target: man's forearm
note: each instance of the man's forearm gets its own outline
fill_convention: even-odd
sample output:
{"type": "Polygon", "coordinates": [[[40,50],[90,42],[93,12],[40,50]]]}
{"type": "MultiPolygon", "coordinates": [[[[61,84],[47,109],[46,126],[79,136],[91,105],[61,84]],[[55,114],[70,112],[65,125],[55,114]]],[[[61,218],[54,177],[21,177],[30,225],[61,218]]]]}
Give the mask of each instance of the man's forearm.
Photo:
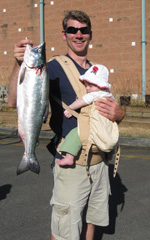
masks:
{"type": "Polygon", "coordinates": [[[10,78],[8,90],[8,105],[11,107],[16,107],[17,91],[17,83],[18,75],[20,68],[20,66],[16,60],[16,63],[15,64],[10,78]]]}

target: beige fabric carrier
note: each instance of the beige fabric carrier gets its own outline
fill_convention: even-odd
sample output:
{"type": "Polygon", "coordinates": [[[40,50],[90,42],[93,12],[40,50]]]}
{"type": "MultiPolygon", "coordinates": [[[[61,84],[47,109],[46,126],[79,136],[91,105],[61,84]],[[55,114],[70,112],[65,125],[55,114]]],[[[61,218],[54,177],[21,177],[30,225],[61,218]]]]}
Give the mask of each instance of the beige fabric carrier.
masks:
{"type": "MultiPolygon", "coordinates": [[[[70,109],[66,104],[59,99],[57,98],[53,95],[51,95],[55,101],[59,104],[65,109],[69,111],[70,113],[78,119],[78,131],[80,139],[82,144],[82,148],[78,155],[75,159],[76,160],[76,164],[83,165],[88,167],[90,165],[94,165],[100,162],[105,158],[105,154],[106,148],[110,149],[110,146],[105,147],[102,152],[97,146],[97,141],[95,137],[96,142],[95,140],[94,142],[94,131],[90,138],[90,117],[94,115],[91,112],[95,111],[94,110],[95,106],[94,104],[85,106],[81,108],[80,114],[79,114],[75,111],[70,109]]],[[[51,61],[55,59],[60,64],[67,76],[78,98],[80,98],[87,93],[84,85],[79,80],[80,73],[78,71],[71,59],[66,56],[55,56],[48,61],[51,61]]],[[[114,174],[114,178],[115,176],[117,171],[120,153],[120,148],[119,148],[116,155],[114,174]]],[[[119,132],[117,132],[118,127],[116,123],[113,124],[114,128],[116,131],[116,135],[113,140],[117,142],[118,139],[117,136],[119,137],[119,132]]],[[[58,145],[57,150],[59,153],[59,147],[65,139],[62,139],[61,143],[58,145]]],[[[101,122],[103,122],[103,117],[101,116],[102,117],[101,122]]],[[[89,176],[89,173],[87,169],[87,173],[89,176]]],[[[104,133],[101,132],[100,135],[104,133]]],[[[109,140],[108,138],[108,142],[109,144],[109,140]]],[[[111,147],[110,152],[112,149],[111,147]]],[[[98,111],[97,112],[99,115],[98,111]]]]}
{"type": "Polygon", "coordinates": [[[92,107],[90,113],[90,125],[89,142],[90,140],[91,144],[95,144],[98,148],[105,152],[111,152],[118,143],[119,137],[119,131],[118,124],[115,122],[110,121],[110,120],[105,117],[104,117],[97,111],[94,103],[93,102],[92,107]]]}

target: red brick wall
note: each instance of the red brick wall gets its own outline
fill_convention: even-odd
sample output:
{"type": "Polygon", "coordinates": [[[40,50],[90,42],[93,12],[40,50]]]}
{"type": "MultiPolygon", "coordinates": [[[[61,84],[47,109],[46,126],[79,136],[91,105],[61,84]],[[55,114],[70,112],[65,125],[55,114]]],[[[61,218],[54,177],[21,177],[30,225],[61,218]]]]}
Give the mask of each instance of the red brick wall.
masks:
{"type": "MultiPolygon", "coordinates": [[[[141,0],[63,0],[54,0],[54,5],[49,4],[53,1],[45,0],[45,37],[47,52],[47,59],[56,54],[66,54],[66,43],[62,40],[61,33],[62,28],[61,23],[64,15],[64,11],[69,10],[76,9],[85,11],[90,17],[92,22],[93,38],[91,42],[93,48],[89,50],[88,58],[95,62],[103,64],[107,66],[109,70],[114,68],[114,73],[110,73],[110,81],[113,85],[112,92],[126,93],[141,93],[141,84],[142,78],[141,67],[142,69],[141,60],[141,0]],[[136,46],[131,46],[132,42],[136,42],[136,46]],[[113,18],[113,22],[109,22],[109,18],[113,18]],[[53,46],[56,51],[50,51],[53,46]]],[[[13,68],[14,62],[13,54],[14,44],[19,40],[26,37],[31,38],[36,46],[40,43],[40,0],[7,0],[3,1],[1,0],[0,9],[0,84],[7,85],[13,68]],[[17,32],[19,28],[21,28],[21,32],[17,32]],[[8,51],[6,55],[4,55],[4,51],[8,51]],[[7,12],[2,12],[4,8],[7,12]],[[33,6],[38,3],[37,7],[33,6]]],[[[147,93],[150,93],[150,49],[149,45],[150,35],[150,1],[146,0],[146,40],[148,43],[146,47],[146,62],[147,70],[146,74],[147,80],[147,93]]]]}

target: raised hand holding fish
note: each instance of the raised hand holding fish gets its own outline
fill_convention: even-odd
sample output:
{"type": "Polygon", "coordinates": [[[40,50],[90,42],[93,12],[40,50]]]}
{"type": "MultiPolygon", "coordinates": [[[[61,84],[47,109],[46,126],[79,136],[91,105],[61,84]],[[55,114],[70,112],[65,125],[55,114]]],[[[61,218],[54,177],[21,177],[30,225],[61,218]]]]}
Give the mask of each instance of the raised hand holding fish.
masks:
{"type": "Polygon", "coordinates": [[[33,42],[30,40],[26,38],[26,39],[21,40],[17,43],[15,44],[14,53],[14,57],[16,58],[17,62],[19,62],[21,66],[21,62],[22,63],[24,59],[24,55],[26,48],[27,44],[31,45],[32,46],[33,46],[33,42]]]}

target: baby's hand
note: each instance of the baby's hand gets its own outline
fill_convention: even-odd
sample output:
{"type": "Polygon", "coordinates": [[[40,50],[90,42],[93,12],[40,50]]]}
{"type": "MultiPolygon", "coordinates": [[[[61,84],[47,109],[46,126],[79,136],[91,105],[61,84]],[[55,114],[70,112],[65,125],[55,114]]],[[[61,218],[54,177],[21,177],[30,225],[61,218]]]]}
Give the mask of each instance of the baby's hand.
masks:
{"type": "Polygon", "coordinates": [[[66,110],[65,109],[64,114],[66,117],[67,118],[73,117],[72,116],[72,114],[70,113],[66,110]]]}

